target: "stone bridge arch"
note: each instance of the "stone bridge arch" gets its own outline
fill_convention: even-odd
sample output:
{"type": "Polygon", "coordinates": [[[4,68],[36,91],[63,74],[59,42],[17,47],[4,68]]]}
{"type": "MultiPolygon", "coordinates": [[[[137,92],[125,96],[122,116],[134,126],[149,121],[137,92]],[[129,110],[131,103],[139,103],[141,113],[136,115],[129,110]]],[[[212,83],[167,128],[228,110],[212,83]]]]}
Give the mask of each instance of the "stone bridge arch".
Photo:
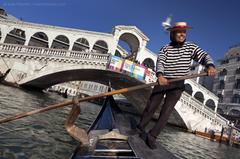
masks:
{"type": "MultiPolygon", "coordinates": [[[[47,88],[53,85],[65,82],[72,81],[89,81],[96,82],[101,84],[108,85],[110,81],[113,89],[118,89],[125,88],[137,85],[143,84],[143,82],[136,79],[125,74],[111,71],[106,69],[105,67],[97,67],[94,65],[86,67],[85,68],[78,65],[69,65],[62,67],[58,67],[51,69],[46,68],[45,71],[41,71],[25,78],[18,82],[21,87],[28,88],[32,88],[40,90],[47,88]]],[[[151,88],[145,88],[147,89],[138,90],[133,92],[125,93],[124,95],[131,103],[135,103],[133,105],[141,112],[145,106],[148,98],[147,98],[150,94],[151,88]]]]}
{"type": "Polygon", "coordinates": [[[70,42],[68,37],[64,35],[58,35],[53,41],[51,45],[51,48],[59,49],[63,49],[68,50],[70,45],[70,42]]]}
{"type": "Polygon", "coordinates": [[[26,40],[26,36],[25,31],[19,28],[13,28],[9,33],[8,32],[4,41],[4,43],[15,44],[24,45],[24,44],[26,40]]]}
{"type": "MultiPolygon", "coordinates": [[[[129,49],[129,51],[127,48],[127,52],[129,53],[126,58],[127,59],[131,59],[135,60],[136,58],[140,43],[140,41],[137,37],[137,36],[132,33],[123,33],[119,38],[120,42],[121,42],[121,41],[126,43],[128,45],[129,49]]],[[[119,43],[120,44],[121,46],[121,43],[119,43]]]]}
{"type": "Polygon", "coordinates": [[[79,38],[74,42],[72,50],[75,51],[85,51],[89,50],[90,47],[89,44],[88,40],[85,38],[79,38]]]}
{"type": "Polygon", "coordinates": [[[114,37],[119,43],[119,40],[125,42],[129,47],[129,52],[127,53],[131,54],[125,58],[130,59],[134,61],[136,60],[139,52],[141,52],[141,50],[145,49],[146,45],[149,40],[147,36],[142,33],[137,27],[133,26],[128,26],[118,25],[120,26],[115,26],[113,31],[114,37]]]}
{"type": "Polygon", "coordinates": [[[31,36],[31,37],[29,41],[28,46],[33,46],[40,47],[49,48],[49,46],[48,39],[49,39],[46,33],[42,32],[37,32],[35,33],[31,36]]]}
{"type": "Polygon", "coordinates": [[[188,93],[191,97],[193,93],[193,88],[192,87],[189,83],[185,83],[185,89],[186,93],[188,93]]]}
{"type": "Polygon", "coordinates": [[[195,93],[194,96],[199,102],[204,103],[204,98],[205,100],[203,93],[199,91],[195,93]]]}
{"type": "Polygon", "coordinates": [[[153,71],[155,67],[154,60],[150,58],[148,58],[144,59],[144,61],[142,63],[143,65],[147,67],[152,69],[153,71]]]}
{"type": "Polygon", "coordinates": [[[107,42],[106,42],[103,40],[97,40],[93,46],[93,50],[98,52],[101,53],[105,54],[108,53],[108,49],[109,50],[107,42]]]}
{"type": "MultiPolygon", "coordinates": [[[[79,68],[79,65],[70,65],[67,69],[65,65],[65,67],[60,67],[53,69],[41,72],[23,79],[20,83],[21,87],[30,88],[44,89],[56,84],[69,81],[89,81],[96,82],[101,84],[108,85],[110,80],[113,89],[118,89],[125,88],[137,85],[144,84],[143,82],[136,79],[125,74],[117,72],[113,72],[113,71],[98,67],[100,69],[94,68],[96,67],[90,68],[79,68]]],[[[129,101],[135,107],[140,114],[145,107],[149,96],[152,89],[150,87],[145,89],[139,90],[123,94],[129,101]]],[[[180,110],[175,108],[169,120],[173,120],[178,122],[177,125],[187,129],[189,127],[186,120],[180,110]]],[[[158,111],[154,117],[157,118],[159,114],[158,111]]],[[[181,104],[180,100],[177,104],[181,104]]]]}
{"type": "Polygon", "coordinates": [[[205,105],[214,111],[216,107],[215,102],[211,99],[209,99],[207,100],[205,105]]]}

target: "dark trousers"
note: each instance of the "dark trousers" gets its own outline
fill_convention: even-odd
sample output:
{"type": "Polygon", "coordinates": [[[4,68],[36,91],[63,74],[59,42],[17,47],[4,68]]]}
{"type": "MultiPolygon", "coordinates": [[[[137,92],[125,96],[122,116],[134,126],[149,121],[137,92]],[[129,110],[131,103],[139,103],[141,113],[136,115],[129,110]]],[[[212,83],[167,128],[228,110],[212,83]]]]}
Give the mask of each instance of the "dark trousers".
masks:
{"type": "Polygon", "coordinates": [[[159,115],[159,117],[156,123],[152,129],[148,132],[154,137],[157,137],[164,127],[165,126],[170,115],[174,109],[174,107],[179,99],[180,99],[182,93],[184,89],[184,81],[176,81],[178,82],[173,82],[168,85],[164,86],[159,85],[155,86],[149,99],[143,113],[139,124],[139,128],[143,130],[150,121],[154,114],[157,109],[162,101],[163,99],[164,101],[161,111],[159,115]],[[165,99],[164,97],[165,94],[165,99]]]}

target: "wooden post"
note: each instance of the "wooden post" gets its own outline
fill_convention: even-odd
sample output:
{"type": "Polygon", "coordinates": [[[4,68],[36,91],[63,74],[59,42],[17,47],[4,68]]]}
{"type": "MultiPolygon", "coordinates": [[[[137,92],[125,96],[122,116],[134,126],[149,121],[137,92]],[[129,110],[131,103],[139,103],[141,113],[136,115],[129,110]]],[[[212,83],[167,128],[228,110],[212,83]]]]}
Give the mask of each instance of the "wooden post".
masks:
{"type": "Polygon", "coordinates": [[[223,134],[224,130],[224,127],[222,126],[221,134],[219,142],[220,144],[222,141],[223,134]]]}

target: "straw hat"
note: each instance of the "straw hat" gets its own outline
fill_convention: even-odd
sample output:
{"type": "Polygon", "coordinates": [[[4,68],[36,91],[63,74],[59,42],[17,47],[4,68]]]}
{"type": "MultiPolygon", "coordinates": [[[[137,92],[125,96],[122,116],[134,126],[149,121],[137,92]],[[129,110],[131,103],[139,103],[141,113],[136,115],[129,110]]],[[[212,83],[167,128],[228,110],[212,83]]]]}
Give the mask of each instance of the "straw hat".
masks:
{"type": "Polygon", "coordinates": [[[187,26],[187,23],[185,22],[176,22],[173,27],[168,28],[167,30],[170,31],[180,30],[184,30],[193,29],[191,27],[187,26]]]}

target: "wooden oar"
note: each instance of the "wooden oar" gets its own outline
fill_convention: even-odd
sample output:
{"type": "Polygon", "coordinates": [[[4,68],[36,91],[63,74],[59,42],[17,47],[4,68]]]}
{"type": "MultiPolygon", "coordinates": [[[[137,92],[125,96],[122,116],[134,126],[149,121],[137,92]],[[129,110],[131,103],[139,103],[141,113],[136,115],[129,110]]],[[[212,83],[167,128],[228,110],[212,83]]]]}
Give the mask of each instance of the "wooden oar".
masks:
{"type": "MultiPolygon", "coordinates": [[[[0,124],[15,120],[26,117],[32,115],[44,112],[51,110],[60,108],[73,104],[73,101],[71,100],[67,100],[67,101],[57,104],[47,106],[47,107],[42,108],[27,112],[19,113],[11,117],[9,117],[0,120],[0,124]]],[[[87,101],[102,97],[109,96],[117,94],[120,94],[136,90],[141,89],[142,89],[153,86],[158,85],[158,82],[154,82],[152,83],[139,85],[121,89],[111,91],[111,92],[102,93],[97,95],[86,97],[78,99],[79,102],[87,101]]],[[[195,78],[198,77],[205,76],[208,74],[205,72],[203,73],[190,75],[179,78],[168,80],[169,84],[171,82],[179,81],[187,79],[195,78]]]]}

